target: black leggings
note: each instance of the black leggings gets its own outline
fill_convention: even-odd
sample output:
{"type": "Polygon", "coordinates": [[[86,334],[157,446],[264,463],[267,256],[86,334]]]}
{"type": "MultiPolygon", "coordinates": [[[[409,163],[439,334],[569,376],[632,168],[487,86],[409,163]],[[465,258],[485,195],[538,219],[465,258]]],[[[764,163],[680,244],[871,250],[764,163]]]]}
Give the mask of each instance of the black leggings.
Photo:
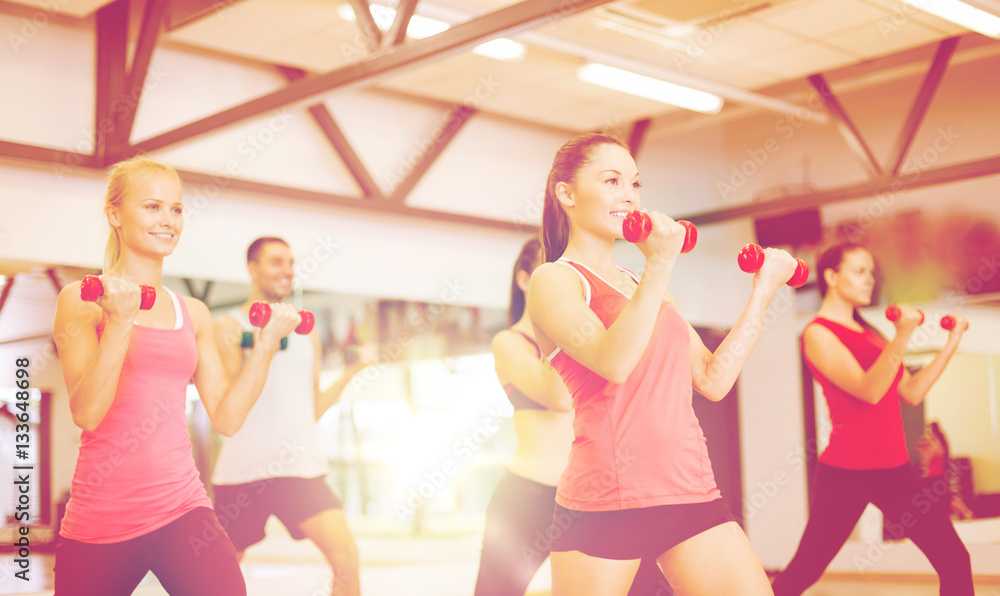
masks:
{"type": "Polygon", "coordinates": [[[814,494],[809,520],[795,555],[784,572],[777,577],[772,586],[775,596],[799,595],[818,580],[846,541],[870,501],[883,512],[887,531],[894,537],[907,536],[921,549],[939,575],[941,596],[973,596],[974,592],[969,554],[956,532],[941,497],[931,492],[925,492],[925,487],[909,464],[893,469],[855,471],[831,467],[820,463],[817,469],[814,494]]]}
{"type": "MultiPolygon", "coordinates": [[[[484,541],[474,596],[523,596],[533,576],[549,554],[549,531],[553,521],[556,489],[510,473],[506,471],[497,486],[487,509],[484,541]]],[[[673,593],[654,559],[643,559],[628,596],[669,596],[673,593]]]]}
{"type": "Polygon", "coordinates": [[[55,596],[125,596],[130,595],[150,570],[156,575],[164,589],[172,596],[246,596],[246,588],[235,549],[211,508],[199,507],[161,528],[140,537],[118,543],[95,544],[60,538],[56,549],[55,568],[55,596]]]}

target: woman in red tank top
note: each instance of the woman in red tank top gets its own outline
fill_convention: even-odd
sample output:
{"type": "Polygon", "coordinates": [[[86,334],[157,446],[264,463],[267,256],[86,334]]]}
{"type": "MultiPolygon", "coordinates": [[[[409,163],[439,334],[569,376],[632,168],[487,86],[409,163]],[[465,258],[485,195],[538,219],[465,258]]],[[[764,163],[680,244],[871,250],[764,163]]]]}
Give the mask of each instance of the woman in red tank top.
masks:
{"type": "Polygon", "coordinates": [[[723,502],[714,481],[702,433],[691,404],[693,387],[710,399],[719,400],[728,393],[759,336],[767,306],[779,287],[791,278],[796,262],[784,251],[768,249],[746,309],[715,354],[709,351],[675,306],[666,288],[684,239],[685,228],[665,215],[651,212],[652,234],[637,246],[647,258],[642,279],[614,265],[614,242],[621,237],[624,215],[640,207],[638,170],[627,148],[615,137],[593,132],[567,142],[556,154],[546,185],[542,230],[546,261],[531,277],[528,305],[538,344],[573,394],[574,439],[568,464],[559,481],[550,536],[554,596],[625,595],[643,557],[655,558],[675,591],[682,594],[771,594],[769,583],[750,543],[723,502]]]}
{"type": "MultiPolygon", "coordinates": [[[[515,263],[512,277],[508,327],[493,336],[492,347],[497,377],[503,386],[514,409],[513,421],[517,439],[517,448],[494,492],[486,512],[484,539],[474,596],[523,596],[535,574],[549,554],[549,533],[556,494],[556,485],[566,463],[573,437],[571,396],[557,373],[542,356],[533,336],[534,331],[525,303],[530,276],[543,261],[541,240],[534,236],[525,243],[515,263]]],[[[634,596],[669,595],[670,590],[654,559],[643,559],[629,594],[634,596]]]]}
{"type": "Polygon", "coordinates": [[[920,404],[954,353],[969,323],[959,315],[945,346],[928,365],[912,376],[902,365],[908,343],[922,316],[908,305],[900,305],[902,316],[895,322],[896,334],[890,342],[862,318],[857,309],[870,303],[875,283],[873,257],[864,247],[844,242],[825,250],[815,268],[823,302],[817,317],[805,329],[801,339],[806,363],[822,387],[829,407],[833,429],[827,449],[820,455],[808,524],[792,561],[772,585],[776,596],[799,595],[817,581],[845,542],[870,501],[885,514],[886,527],[895,538],[909,537],[924,552],[939,575],[941,595],[973,596],[973,586],[970,559],[947,514],[948,499],[925,489],[908,459],[900,411],[900,399],[912,405],[920,404]]]}
{"type": "Polygon", "coordinates": [[[117,596],[130,594],[151,569],[170,595],[231,596],[247,594],[235,551],[212,508],[192,458],[185,413],[187,384],[192,378],[214,428],[227,436],[239,429],[264,385],[268,368],[282,338],[292,332],[301,319],[290,305],[274,304],[270,322],[263,328],[240,378],[230,387],[216,347],[213,323],[208,308],[196,298],[179,298],[162,286],[163,259],[174,250],[184,225],[181,183],[174,169],[150,160],[137,158],[117,164],[111,173],[103,209],[111,228],[102,281],[103,295],[94,302],[82,301],[79,281],[64,287],[58,299],[54,331],[74,423],[83,430],[71,495],[60,533],[55,562],[55,594],[59,596],[117,596]],[[140,310],[140,284],[154,287],[157,299],[150,310],[140,310]]]}

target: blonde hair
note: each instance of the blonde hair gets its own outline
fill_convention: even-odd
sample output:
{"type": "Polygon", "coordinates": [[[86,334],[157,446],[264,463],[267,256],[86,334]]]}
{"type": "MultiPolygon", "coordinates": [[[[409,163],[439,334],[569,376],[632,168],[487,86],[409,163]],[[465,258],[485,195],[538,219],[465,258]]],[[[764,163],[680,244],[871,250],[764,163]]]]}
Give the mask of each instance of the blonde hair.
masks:
{"type": "MultiPolygon", "coordinates": [[[[115,164],[110,171],[104,206],[106,214],[109,209],[119,207],[127,197],[134,183],[140,183],[149,176],[156,173],[162,173],[171,177],[180,185],[181,181],[176,171],[171,167],[162,163],[143,157],[135,157],[115,164]]],[[[106,249],[104,263],[104,272],[110,271],[121,257],[121,240],[116,229],[112,225],[106,249]]]]}

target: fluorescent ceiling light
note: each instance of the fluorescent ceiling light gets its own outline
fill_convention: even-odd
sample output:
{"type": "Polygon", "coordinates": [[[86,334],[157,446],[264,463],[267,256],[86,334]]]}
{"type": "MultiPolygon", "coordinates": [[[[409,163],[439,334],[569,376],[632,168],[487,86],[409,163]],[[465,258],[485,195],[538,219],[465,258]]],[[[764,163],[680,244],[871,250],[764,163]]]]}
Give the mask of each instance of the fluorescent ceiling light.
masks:
{"type": "Polygon", "coordinates": [[[526,54],[526,47],[521,43],[505,38],[498,38],[479,45],[473,49],[473,53],[483,56],[503,61],[514,62],[522,60],[526,54]]]}
{"type": "Polygon", "coordinates": [[[1000,16],[995,15],[957,0],[901,0],[905,3],[926,12],[964,27],[994,38],[1000,37],[1000,16]]]}
{"type": "MultiPolygon", "coordinates": [[[[439,33],[450,28],[447,23],[418,15],[412,15],[407,30],[407,36],[416,39],[422,39],[439,33]]],[[[377,4],[370,4],[370,11],[377,26],[384,31],[389,30],[395,18],[396,11],[391,8],[377,4]]],[[[343,20],[352,23],[356,22],[356,15],[352,7],[345,3],[338,5],[338,15],[343,20]]]]}
{"type": "Polygon", "coordinates": [[[448,29],[449,25],[444,22],[417,15],[413,15],[409,23],[407,31],[407,36],[417,39],[421,39],[435,35],[448,29]]]}
{"type": "Polygon", "coordinates": [[[627,71],[599,64],[592,63],[581,67],[577,73],[580,79],[589,83],[684,108],[710,114],[718,113],[721,109],[723,102],[721,98],[715,95],[627,71]]]}

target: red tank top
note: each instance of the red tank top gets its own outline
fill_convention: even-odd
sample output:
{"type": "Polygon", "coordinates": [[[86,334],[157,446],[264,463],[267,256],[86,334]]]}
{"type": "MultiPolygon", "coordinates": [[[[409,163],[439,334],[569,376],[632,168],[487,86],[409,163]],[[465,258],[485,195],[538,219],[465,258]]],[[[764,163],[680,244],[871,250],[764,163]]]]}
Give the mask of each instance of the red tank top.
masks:
{"type": "MultiPolygon", "coordinates": [[[[876,404],[869,404],[842,389],[824,376],[806,356],[806,364],[821,386],[830,411],[832,427],[829,444],[819,458],[822,463],[835,467],[854,470],[887,469],[901,466],[909,461],[902,421],[899,396],[897,389],[903,374],[902,364],[886,395],[876,404]]],[[[852,354],[864,370],[869,370],[887,345],[886,340],[867,330],[857,331],[818,316],[809,324],[818,324],[832,331],[852,354]]]]}
{"type": "MultiPolygon", "coordinates": [[[[139,537],[166,525],[195,508],[212,506],[194,463],[186,416],[186,389],[197,365],[195,332],[183,301],[172,295],[176,314],[183,321],[178,329],[160,329],[134,325],[112,406],[96,429],[82,432],[79,454],[72,482],[71,495],[60,531],[62,537],[89,543],[115,543],[139,537]]],[[[98,338],[102,336],[105,324],[104,320],[97,328],[98,338]]]]}
{"type": "MultiPolygon", "coordinates": [[[[557,348],[549,359],[574,397],[574,439],[568,464],[559,480],[556,501],[566,508],[581,511],[607,511],[713,501],[721,496],[716,486],[704,436],[692,406],[692,386],[689,350],[690,328],[673,305],[664,299],[656,319],[654,332],[639,362],[627,380],[621,384],[610,383],[557,348]]],[[[629,302],[629,298],[583,265],[562,258],[561,263],[574,269],[583,278],[587,292],[587,302],[606,328],[611,326],[629,302]]]]}

